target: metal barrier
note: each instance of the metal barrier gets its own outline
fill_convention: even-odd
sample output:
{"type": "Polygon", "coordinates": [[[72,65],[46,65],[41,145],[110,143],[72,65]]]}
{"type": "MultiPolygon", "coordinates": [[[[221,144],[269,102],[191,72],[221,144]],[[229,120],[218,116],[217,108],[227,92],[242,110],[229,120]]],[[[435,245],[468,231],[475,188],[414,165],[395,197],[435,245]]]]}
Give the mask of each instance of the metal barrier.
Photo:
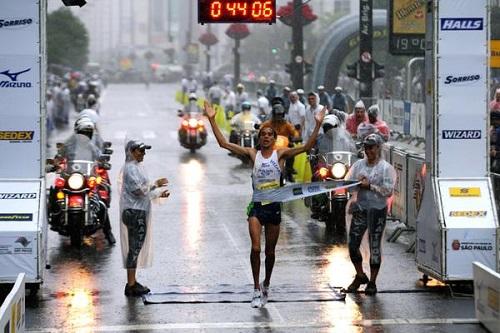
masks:
{"type": "MultiPolygon", "coordinates": [[[[402,143],[392,143],[385,146],[382,151],[384,158],[393,165],[397,175],[397,178],[394,191],[394,195],[390,213],[393,219],[398,220],[402,223],[388,238],[388,242],[396,242],[403,232],[414,232],[416,229],[416,220],[424,188],[424,181],[426,169],[424,153],[417,153],[411,150],[412,148],[416,149],[418,148],[402,143]]],[[[413,240],[406,252],[413,252],[415,247],[415,240],[413,240]]]]}
{"type": "Polygon", "coordinates": [[[23,333],[25,330],[25,282],[26,278],[24,273],[20,273],[17,278],[13,288],[6,298],[0,309],[0,332],[7,333],[23,333]]]}

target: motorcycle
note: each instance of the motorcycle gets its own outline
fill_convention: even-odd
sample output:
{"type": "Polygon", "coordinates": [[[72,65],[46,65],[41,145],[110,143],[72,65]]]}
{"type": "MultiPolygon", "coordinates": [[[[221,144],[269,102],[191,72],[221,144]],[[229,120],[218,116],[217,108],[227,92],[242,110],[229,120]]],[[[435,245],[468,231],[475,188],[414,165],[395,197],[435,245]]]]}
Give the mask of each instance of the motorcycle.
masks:
{"type": "MultiPolygon", "coordinates": [[[[54,161],[47,160],[47,163],[52,163],[53,171],[57,171],[57,176],[49,191],[48,200],[48,218],[51,229],[64,236],[69,236],[73,246],[77,247],[81,245],[84,236],[90,236],[102,228],[109,225],[108,211],[111,199],[111,189],[108,172],[111,167],[109,161],[111,152],[110,143],[106,141],[103,153],[96,162],[92,157],[92,153],[74,144],[72,156],[76,157],[70,160],[58,155],[54,161]]],[[[64,145],[58,144],[60,150],[64,145]]]]}
{"type": "Polygon", "coordinates": [[[191,153],[193,153],[198,149],[205,145],[207,141],[207,131],[205,127],[204,122],[201,118],[200,114],[196,112],[187,112],[187,115],[179,109],[179,117],[184,117],[181,123],[181,125],[178,131],[178,136],[180,144],[185,148],[190,150],[191,153]]]}
{"type": "MultiPolygon", "coordinates": [[[[313,169],[313,181],[333,181],[342,183],[350,168],[359,157],[356,147],[353,140],[345,130],[341,128],[335,128],[330,130],[328,134],[323,134],[321,141],[310,158],[313,169]]],[[[346,226],[345,223],[345,213],[347,203],[350,197],[350,192],[346,189],[341,189],[313,197],[311,203],[312,217],[326,222],[327,230],[334,232],[338,235],[344,235],[346,226]]]]}

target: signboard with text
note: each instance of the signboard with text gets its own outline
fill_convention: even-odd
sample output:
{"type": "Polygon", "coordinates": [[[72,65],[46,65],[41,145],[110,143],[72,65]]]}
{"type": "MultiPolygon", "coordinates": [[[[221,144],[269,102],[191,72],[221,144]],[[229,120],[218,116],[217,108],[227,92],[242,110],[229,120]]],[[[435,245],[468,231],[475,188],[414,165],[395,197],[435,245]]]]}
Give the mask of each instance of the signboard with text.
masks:
{"type": "Polygon", "coordinates": [[[390,25],[389,42],[389,52],[394,55],[424,56],[425,46],[425,24],[426,0],[391,0],[390,3],[389,27],[390,25]]]}

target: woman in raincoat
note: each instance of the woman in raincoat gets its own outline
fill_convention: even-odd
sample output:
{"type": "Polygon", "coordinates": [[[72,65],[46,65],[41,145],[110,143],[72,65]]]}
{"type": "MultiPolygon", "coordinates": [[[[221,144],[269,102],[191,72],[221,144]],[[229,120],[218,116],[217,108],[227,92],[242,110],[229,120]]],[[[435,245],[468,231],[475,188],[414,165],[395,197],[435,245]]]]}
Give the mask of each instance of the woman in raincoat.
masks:
{"type": "Polygon", "coordinates": [[[152,147],[136,140],[130,140],[125,144],[126,159],[125,164],[120,173],[120,211],[121,221],[120,226],[121,240],[121,244],[124,266],[127,270],[127,283],[125,287],[125,296],[139,296],[149,292],[150,290],[136,281],[136,269],[150,267],[152,260],[152,245],[151,239],[152,235],[151,226],[151,200],[160,197],[169,197],[169,192],[164,187],[168,182],[166,178],[161,178],[152,183],[149,181],[142,163],[146,150],[152,147]]]}
{"type": "Polygon", "coordinates": [[[381,249],[386,221],[388,198],[393,194],[396,178],[396,173],[393,166],[381,158],[381,151],[384,140],[379,134],[374,133],[365,137],[363,141],[365,153],[365,158],[355,162],[347,174],[346,179],[360,181],[361,183],[355,191],[347,210],[352,216],[348,233],[348,245],[350,257],[356,271],[356,276],[351,284],[347,287],[346,292],[356,292],[362,284],[367,284],[364,294],[371,295],[377,293],[376,280],[381,265],[382,257],[381,249]],[[368,242],[370,253],[370,279],[363,271],[362,263],[363,259],[360,251],[361,241],[368,230],[368,242]]]}

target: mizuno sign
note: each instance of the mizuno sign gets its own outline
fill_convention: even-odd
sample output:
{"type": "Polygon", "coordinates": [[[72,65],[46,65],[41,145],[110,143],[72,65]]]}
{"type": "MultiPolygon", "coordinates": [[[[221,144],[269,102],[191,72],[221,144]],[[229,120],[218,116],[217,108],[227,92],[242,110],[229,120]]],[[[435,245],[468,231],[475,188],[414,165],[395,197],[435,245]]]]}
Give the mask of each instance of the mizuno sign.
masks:
{"type": "Polygon", "coordinates": [[[31,70],[31,68],[30,68],[17,72],[10,72],[10,70],[5,70],[1,72],[0,71],[0,75],[6,76],[9,80],[0,81],[0,88],[28,88],[32,87],[32,86],[31,82],[19,82],[18,80],[18,76],[31,70]]]}
{"type": "Polygon", "coordinates": [[[441,31],[453,31],[476,30],[483,30],[483,18],[441,18],[440,23],[441,21],[441,31]]]}
{"type": "Polygon", "coordinates": [[[35,193],[0,193],[0,200],[15,199],[35,199],[37,198],[37,194],[35,193]]]}
{"type": "Polygon", "coordinates": [[[443,130],[442,133],[442,138],[445,139],[481,139],[481,130],[443,130]]]}

